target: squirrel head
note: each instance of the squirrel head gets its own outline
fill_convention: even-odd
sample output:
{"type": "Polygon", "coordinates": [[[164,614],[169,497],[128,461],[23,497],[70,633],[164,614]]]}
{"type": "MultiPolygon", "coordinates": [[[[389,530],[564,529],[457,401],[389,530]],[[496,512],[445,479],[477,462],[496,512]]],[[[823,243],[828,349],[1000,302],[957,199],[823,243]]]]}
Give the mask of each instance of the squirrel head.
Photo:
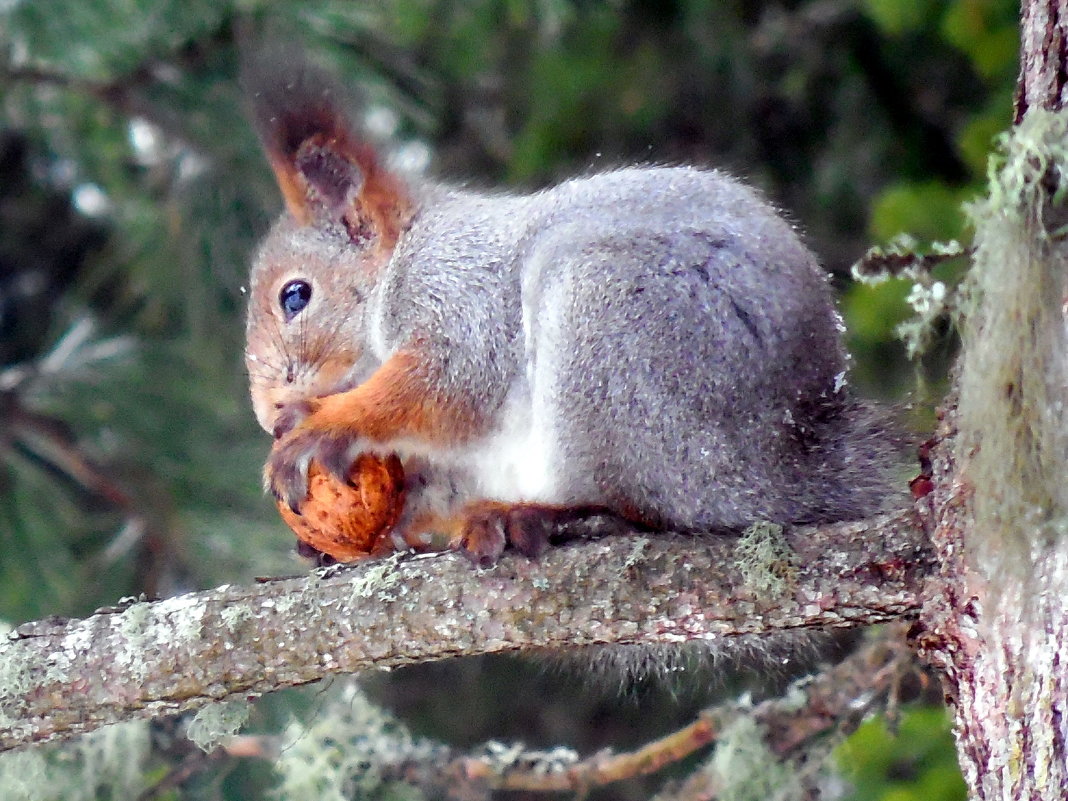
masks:
{"type": "Polygon", "coordinates": [[[295,66],[283,58],[247,66],[244,81],[261,141],[285,202],[286,210],[266,238],[253,261],[248,312],[246,357],[254,409],[261,427],[278,436],[294,424],[293,410],[308,400],[352,388],[360,380],[366,358],[366,302],[415,212],[406,183],[381,165],[372,147],[359,137],[333,83],[306,65],[295,66]]]}

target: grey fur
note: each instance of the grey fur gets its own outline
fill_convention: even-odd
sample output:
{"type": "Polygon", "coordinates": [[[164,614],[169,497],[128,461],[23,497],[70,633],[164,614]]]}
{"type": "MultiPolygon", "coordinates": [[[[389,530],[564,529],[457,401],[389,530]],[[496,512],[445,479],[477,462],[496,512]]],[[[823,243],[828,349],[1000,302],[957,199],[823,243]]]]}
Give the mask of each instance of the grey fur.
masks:
{"type": "MultiPolygon", "coordinates": [[[[457,504],[491,494],[501,500],[604,505],[665,527],[693,531],[739,529],[760,519],[784,523],[853,519],[876,512],[888,498],[895,450],[881,413],[851,397],[844,380],[847,364],[839,320],[825,274],[791,227],[753,191],[722,173],[684,168],[633,168],[576,179],[532,196],[486,195],[438,186],[416,188],[416,213],[385,268],[373,274],[360,267],[360,246],[350,242],[343,228],[301,228],[284,218],[267,239],[254,266],[248,327],[253,387],[281,387],[283,369],[299,368],[290,392],[316,395],[354,386],[390,355],[415,343],[434,357],[426,367],[443,398],[461,399],[488,419],[484,435],[444,452],[416,442],[358,443],[419,454],[448,481],[457,504]],[[306,277],[315,287],[312,303],[292,325],[279,322],[274,301],[282,274],[306,277]],[[305,351],[314,339],[319,349],[346,346],[359,357],[347,374],[324,387],[305,351]],[[498,481],[493,472],[524,474],[525,464],[492,466],[508,439],[518,442],[509,459],[537,459],[532,480],[498,481]]],[[[261,402],[256,413],[270,431],[273,411],[261,402]]]]}

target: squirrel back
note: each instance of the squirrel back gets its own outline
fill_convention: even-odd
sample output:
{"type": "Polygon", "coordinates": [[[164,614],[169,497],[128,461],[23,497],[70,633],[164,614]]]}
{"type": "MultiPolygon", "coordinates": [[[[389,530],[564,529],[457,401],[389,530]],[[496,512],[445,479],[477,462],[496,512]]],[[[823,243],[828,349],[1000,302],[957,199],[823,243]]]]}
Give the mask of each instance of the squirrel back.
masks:
{"type": "Polygon", "coordinates": [[[722,173],[686,167],[636,167],[580,178],[532,195],[489,194],[406,180],[382,167],[323,84],[304,79],[257,93],[259,128],[288,207],[253,262],[247,357],[257,418],[279,439],[266,470],[268,486],[298,510],[313,457],[340,475],[360,450],[396,451],[414,467],[410,507],[397,537],[411,545],[422,528],[438,527],[480,561],[492,561],[508,539],[530,553],[540,548],[531,523],[578,510],[606,510],[649,526],[691,531],[736,530],[758,521],[790,523],[853,519],[874,513],[887,501],[895,452],[880,411],[852,397],[846,384],[847,357],[827,276],[787,222],[754,191],[722,173]]]}

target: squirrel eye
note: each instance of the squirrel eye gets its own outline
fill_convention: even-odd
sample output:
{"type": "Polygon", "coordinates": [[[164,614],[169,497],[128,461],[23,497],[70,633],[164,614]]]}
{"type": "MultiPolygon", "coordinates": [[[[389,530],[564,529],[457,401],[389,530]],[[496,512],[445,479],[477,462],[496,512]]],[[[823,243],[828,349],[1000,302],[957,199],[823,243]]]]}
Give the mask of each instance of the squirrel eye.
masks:
{"type": "Polygon", "coordinates": [[[287,322],[294,317],[308,305],[313,289],[307,281],[297,279],[284,284],[279,296],[279,303],[287,322]]]}

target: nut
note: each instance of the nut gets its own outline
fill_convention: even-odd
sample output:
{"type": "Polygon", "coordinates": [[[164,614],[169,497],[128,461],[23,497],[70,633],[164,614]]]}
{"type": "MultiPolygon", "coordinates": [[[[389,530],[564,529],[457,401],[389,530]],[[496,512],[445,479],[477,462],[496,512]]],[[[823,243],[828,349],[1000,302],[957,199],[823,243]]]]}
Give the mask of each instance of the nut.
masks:
{"type": "Polygon", "coordinates": [[[358,456],[350,469],[347,483],[340,481],[313,461],[309,468],[308,494],[301,507],[301,514],[296,514],[284,503],[277,504],[281,516],[302,542],[340,562],[345,562],[389,553],[394,549],[389,533],[400,516],[404,499],[404,472],[399,458],[395,454],[384,458],[365,452],[358,456]]]}

